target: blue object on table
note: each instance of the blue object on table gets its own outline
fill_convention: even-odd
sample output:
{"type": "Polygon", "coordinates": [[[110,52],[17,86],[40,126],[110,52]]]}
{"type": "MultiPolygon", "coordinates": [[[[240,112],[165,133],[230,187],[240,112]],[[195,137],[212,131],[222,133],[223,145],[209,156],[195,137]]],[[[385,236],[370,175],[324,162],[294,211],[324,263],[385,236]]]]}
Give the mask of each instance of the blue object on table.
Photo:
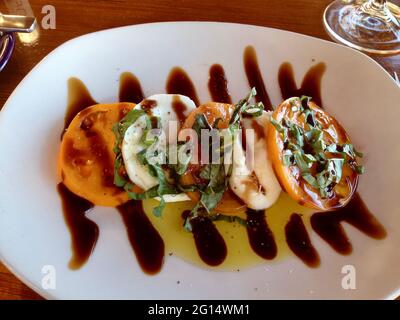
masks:
{"type": "Polygon", "coordinates": [[[11,56],[15,45],[15,37],[13,33],[4,33],[0,32],[0,71],[2,71],[4,67],[5,67],[11,56]]]}
{"type": "Polygon", "coordinates": [[[30,33],[35,29],[36,25],[36,19],[33,17],[24,16],[16,15],[5,15],[0,12],[0,72],[5,66],[11,57],[15,44],[15,33],[23,32],[24,33],[30,33]]]}

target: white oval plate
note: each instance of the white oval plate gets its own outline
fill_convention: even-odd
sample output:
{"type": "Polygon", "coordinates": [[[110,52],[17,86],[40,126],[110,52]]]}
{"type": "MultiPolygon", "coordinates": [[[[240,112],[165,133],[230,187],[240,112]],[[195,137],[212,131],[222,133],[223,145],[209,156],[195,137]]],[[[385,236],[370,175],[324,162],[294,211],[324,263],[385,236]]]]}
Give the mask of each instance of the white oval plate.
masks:
{"type": "Polygon", "coordinates": [[[328,42],[293,33],[260,27],[235,24],[186,22],[138,25],[92,33],[67,42],[52,52],[28,74],[10,97],[0,115],[0,246],[1,260],[23,281],[46,298],[157,298],[162,299],[217,298],[250,299],[291,298],[353,298],[374,299],[393,298],[399,294],[400,280],[400,231],[400,214],[398,201],[400,147],[399,138],[400,90],[392,78],[373,60],[353,50],[328,42]],[[325,105],[348,130],[356,145],[366,153],[365,162],[368,171],[361,179],[359,190],[371,211],[375,213],[388,232],[387,238],[379,241],[370,238],[348,225],[344,225],[354,248],[352,255],[342,256],[335,252],[313,232],[310,237],[321,257],[321,266],[316,269],[307,268],[296,256],[274,263],[267,262],[263,265],[238,272],[212,272],[190,265],[176,257],[168,257],[162,270],[157,276],[147,276],[141,270],[129,245],[120,216],[113,209],[97,208],[88,216],[98,224],[101,232],[95,251],[85,266],[80,271],[70,271],[67,266],[70,256],[70,236],[63,219],[59,197],[56,191],[56,158],[67,99],[67,79],[72,76],[78,77],[85,83],[96,100],[102,102],[117,101],[119,74],[124,71],[132,71],[140,79],[146,95],[164,92],[166,78],[172,66],[180,66],[188,72],[194,83],[201,101],[210,100],[207,85],[209,67],[214,63],[222,63],[226,72],[232,97],[235,102],[249,91],[243,67],[243,50],[248,44],[255,47],[266,86],[274,105],[281,101],[277,78],[278,67],[285,61],[292,62],[298,84],[309,67],[322,60],[328,66],[322,82],[322,97],[325,105]],[[342,289],[342,268],[346,265],[354,265],[356,272],[356,290],[342,289]],[[43,266],[55,266],[56,276],[56,289],[42,289],[43,266]]]}

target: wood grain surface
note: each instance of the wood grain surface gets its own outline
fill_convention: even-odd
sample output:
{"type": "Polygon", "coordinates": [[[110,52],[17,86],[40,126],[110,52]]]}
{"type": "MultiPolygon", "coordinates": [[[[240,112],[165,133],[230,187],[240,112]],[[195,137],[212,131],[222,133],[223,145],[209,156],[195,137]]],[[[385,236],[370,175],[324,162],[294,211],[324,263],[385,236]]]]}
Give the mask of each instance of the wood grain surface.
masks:
{"type": "MultiPolygon", "coordinates": [[[[0,109],[22,78],[43,58],[56,47],[68,40],[87,33],[109,28],[135,24],[163,21],[215,21],[251,24],[288,30],[320,38],[329,40],[322,23],[322,13],[331,0],[224,0],[202,0],[198,1],[190,0],[105,0],[101,1],[87,0],[50,0],[13,0],[0,0],[0,12],[18,14],[33,12],[40,24],[43,17],[42,10],[43,6],[50,4],[56,8],[56,29],[40,30],[36,43],[25,43],[18,41],[13,55],[8,65],[0,74],[0,109]]],[[[41,299],[41,297],[26,286],[8,271],[5,266],[0,264],[0,299],[41,299]]],[[[372,57],[377,61],[392,75],[396,72],[400,75],[400,55],[391,57],[372,57]]],[[[400,3],[396,0],[392,2],[400,3]]]]}

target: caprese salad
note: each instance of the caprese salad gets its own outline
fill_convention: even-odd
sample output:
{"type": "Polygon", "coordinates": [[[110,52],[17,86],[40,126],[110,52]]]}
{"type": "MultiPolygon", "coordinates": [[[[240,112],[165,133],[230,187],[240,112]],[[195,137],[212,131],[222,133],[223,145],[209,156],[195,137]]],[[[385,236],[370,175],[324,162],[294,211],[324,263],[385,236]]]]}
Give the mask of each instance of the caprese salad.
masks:
{"type": "Polygon", "coordinates": [[[293,97],[284,101],[272,111],[265,111],[262,103],[252,103],[256,92],[253,88],[249,95],[235,105],[213,102],[198,106],[187,96],[172,94],[159,94],[151,96],[139,103],[98,104],[81,111],[71,123],[63,137],[58,165],[59,173],[64,184],[74,193],[98,205],[109,206],[118,206],[129,200],[155,199],[159,201],[152,213],[160,217],[167,202],[193,201],[193,209],[184,218],[183,226],[190,232],[192,218],[203,217],[215,220],[220,219],[245,223],[240,214],[248,208],[255,210],[264,210],[274,205],[282,191],[286,192],[300,204],[321,211],[330,211],[346,206],[357,188],[358,176],[364,172],[364,167],[358,162],[362,156],[354,147],[344,128],[332,116],[312,102],[310,97],[293,97]]]}

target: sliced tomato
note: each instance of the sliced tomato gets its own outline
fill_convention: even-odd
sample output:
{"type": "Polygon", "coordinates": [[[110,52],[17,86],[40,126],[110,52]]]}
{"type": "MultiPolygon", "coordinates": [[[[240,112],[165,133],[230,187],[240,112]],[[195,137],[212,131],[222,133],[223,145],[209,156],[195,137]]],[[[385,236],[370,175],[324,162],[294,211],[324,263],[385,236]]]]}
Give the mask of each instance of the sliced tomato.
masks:
{"type": "MultiPolygon", "coordinates": [[[[267,143],[268,153],[273,165],[275,173],[283,189],[294,199],[300,204],[312,208],[319,210],[326,211],[334,210],[344,206],[350,201],[357,187],[358,181],[358,175],[347,162],[343,166],[341,179],[337,184],[333,185],[328,197],[323,197],[318,189],[314,187],[303,178],[301,170],[296,164],[292,165],[284,165],[283,156],[285,148],[284,137],[271,122],[268,127],[267,143]]],[[[327,145],[336,144],[340,145],[351,144],[350,139],[346,132],[336,119],[320,108],[314,103],[310,101],[308,104],[309,108],[315,112],[315,119],[320,125],[323,132],[323,140],[327,145]]],[[[273,113],[272,118],[278,123],[282,123],[283,118],[299,126],[304,130],[308,130],[310,127],[305,117],[304,113],[293,107],[293,98],[284,101],[273,113]]],[[[314,164],[309,170],[314,177],[318,172],[318,164],[314,164]]],[[[327,158],[335,156],[327,153],[327,158]]]]}
{"type": "Polygon", "coordinates": [[[123,118],[127,112],[134,108],[135,104],[129,103],[115,103],[113,104],[99,104],[86,108],[75,116],[64,135],[61,144],[58,160],[58,173],[65,186],[72,192],[90,201],[96,205],[115,207],[127,201],[128,197],[127,193],[114,185],[114,162],[115,156],[113,150],[115,142],[115,137],[112,131],[112,126],[123,118]]]}
{"type": "MultiPolygon", "coordinates": [[[[215,102],[210,102],[200,106],[191,112],[186,119],[181,129],[192,128],[193,125],[198,114],[203,114],[211,126],[219,119],[217,125],[218,130],[228,128],[230,119],[230,112],[233,110],[234,106],[230,104],[219,103],[215,102]]],[[[245,210],[246,206],[230,189],[226,190],[222,198],[214,210],[217,212],[228,215],[230,214],[235,215],[245,210]]],[[[191,185],[201,183],[203,179],[199,176],[202,166],[201,164],[190,164],[187,171],[181,177],[181,181],[182,185],[191,185]]],[[[191,198],[193,202],[198,202],[200,198],[200,193],[196,191],[192,192],[187,192],[187,195],[191,198]]]]}

